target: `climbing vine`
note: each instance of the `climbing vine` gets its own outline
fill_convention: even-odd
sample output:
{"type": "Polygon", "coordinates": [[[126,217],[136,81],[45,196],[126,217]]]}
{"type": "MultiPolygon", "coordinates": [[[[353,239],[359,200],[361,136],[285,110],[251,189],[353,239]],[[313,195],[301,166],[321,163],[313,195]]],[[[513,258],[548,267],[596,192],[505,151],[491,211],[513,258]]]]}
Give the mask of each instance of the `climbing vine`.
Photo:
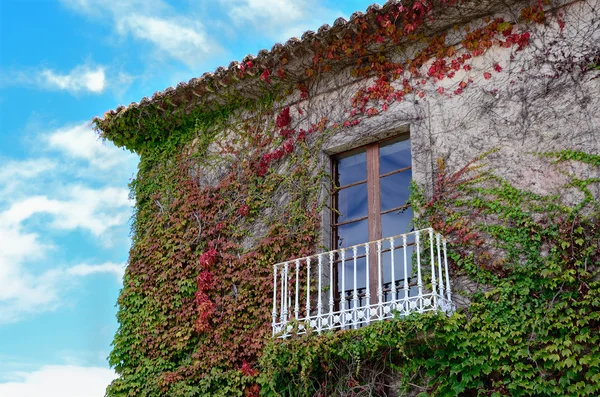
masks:
{"type": "MultiPolygon", "coordinates": [[[[572,206],[561,204],[563,197],[538,195],[517,189],[489,172],[479,172],[472,164],[452,174],[440,170],[434,197],[428,200],[417,189],[413,194],[413,204],[422,211],[418,222],[430,222],[451,237],[450,255],[455,279],[465,275],[486,285],[471,297],[470,305],[450,318],[440,315],[416,315],[355,330],[274,342],[269,345],[261,359],[263,396],[343,395],[348,396],[387,395],[393,390],[411,395],[428,396],[482,395],[493,396],[596,396],[600,390],[600,200],[588,194],[587,186],[600,183],[598,178],[586,178],[572,184],[584,194],[585,199],[572,206]],[[495,255],[482,255],[484,250],[493,250],[495,255]]],[[[599,156],[571,151],[543,154],[558,161],[558,165],[567,161],[579,161],[600,167],[599,156]]]]}
{"type": "MultiPolygon", "coordinates": [[[[493,173],[473,173],[481,157],[456,172],[449,172],[443,160],[439,160],[433,193],[415,188],[412,200],[426,221],[453,241],[452,269],[484,286],[487,292],[468,296],[470,309],[448,320],[434,315],[374,325],[364,329],[285,342],[271,342],[270,316],[273,264],[322,250],[321,217],[330,182],[321,154],[328,139],[357,131],[356,141],[370,133],[362,127],[372,118],[394,115],[406,122],[423,121],[421,101],[451,101],[469,91],[500,96],[494,80],[505,81],[514,63],[535,63],[539,49],[526,53],[536,38],[534,28],[551,29],[559,36],[567,28],[564,10],[539,0],[512,8],[502,17],[491,18],[501,9],[473,10],[473,5],[459,0],[415,0],[401,4],[393,2],[353,18],[342,34],[330,35],[327,40],[305,40],[310,48],[301,58],[282,50],[274,60],[245,59],[220,77],[210,77],[185,95],[159,97],[94,120],[101,137],[140,154],[139,171],[130,188],[136,203],[129,263],[119,301],[118,328],[109,361],[120,376],[108,387],[107,396],[166,396],[353,395],[384,395],[398,381],[402,389],[418,388],[439,396],[466,392],[514,394],[523,387],[530,395],[555,394],[560,386],[593,391],[597,375],[597,330],[598,280],[593,265],[597,263],[598,209],[590,187],[598,181],[574,178],[569,187],[583,192],[585,198],[576,205],[558,204],[555,198],[521,191],[493,173]],[[339,100],[328,96],[327,82],[345,75],[344,86],[333,91],[339,100]],[[442,18],[447,12],[474,16],[451,24],[442,18]],[[481,222],[486,217],[495,217],[496,223],[481,222]],[[586,328],[579,340],[574,331],[586,328]]],[[[589,65],[598,60],[593,48],[565,63],[562,58],[552,64],[554,74],[543,77],[558,80],[566,72],[580,79],[596,71],[589,65]]],[[[578,161],[597,166],[597,157],[578,151],[542,153],[539,157],[557,162],[578,161]]],[[[550,43],[543,53],[559,52],[550,43]]]]}

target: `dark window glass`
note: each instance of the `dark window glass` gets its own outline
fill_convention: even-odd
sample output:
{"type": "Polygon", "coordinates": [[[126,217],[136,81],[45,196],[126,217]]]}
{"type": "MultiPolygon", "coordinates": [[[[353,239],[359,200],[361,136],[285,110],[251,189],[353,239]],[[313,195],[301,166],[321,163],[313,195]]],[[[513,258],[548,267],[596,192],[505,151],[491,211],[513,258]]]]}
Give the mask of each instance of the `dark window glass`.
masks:
{"type": "Polygon", "coordinates": [[[412,217],[413,215],[411,206],[401,211],[395,211],[385,214],[381,215],[382,229],[382,238],[390,237],[393,236],[411,231],[412,227],[412,217]]]}
{"type": "Polygon", "coordinates": [[[405,139],[380,147],[380,175],[382,175],[393,171],[411,166],[411,157],[410,140],[405,139]]]}
{"type": "Polygon", "coordinates": [[[337,170],[338,176],[337,180],[338,186],[342,186],[357,182],[367,180],[366,151],[361,152],[339,159],[337,163],[337,170]]]}
{"type": "Polygon", "coordinates": [[[366,182],[362,184],[342,189],[337,194],[337,209],[339,213],[337,219],[337,223],[340,223],[365,216],[367,215],[368,208],[367,193],[367,187],[366,182]]]}
{"type": "Polygon", "coordinates": [[[364,220],[355,222],[343,225],[337,227],[337,248],[344,248],[349,247],[353,245],[364,243],[368,241],[368,220],[364,220]]]}
{"type": "Polygon", "coordinates": [[[405,171],[387,176],[380,179],[381,203],[381,211],[389,210],[406,204],[409,198],[409,187],[412,176],[411,169],[405,171]]]}

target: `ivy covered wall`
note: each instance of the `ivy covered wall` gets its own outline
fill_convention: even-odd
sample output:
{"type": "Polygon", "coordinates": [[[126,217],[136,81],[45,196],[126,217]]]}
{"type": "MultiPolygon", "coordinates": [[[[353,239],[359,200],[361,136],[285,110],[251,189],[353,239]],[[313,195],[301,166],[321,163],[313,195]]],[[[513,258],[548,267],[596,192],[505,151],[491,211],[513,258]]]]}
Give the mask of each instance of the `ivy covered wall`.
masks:
{"type": "Polygon", "coordinates": [[[101,136],[141,155],[138,175],[130,185],[136,205],[129,262],[119,300],[119,325],[109,360],[120,376],[107,388],[107,396],[391,395],[401,393],[441,395],[565,395],[596,395],[599,389],[598,304],[600,149],[599,6],[598,1],[510,1],[490,4],[451,0],[392,2],[322,32],[233,65],[229,68],[94,120],[101,136]],[[419,215],[416,226],[432,226],[449,237],[455,288],[465,305],[454,317],[423,316],[387,322],[352,331],[272,342],[270,326],[272,264],[328,249],[322,220],[331,186],[327,155],[395,134],[410,129],[414,180],[412,203],[419,215]]]}

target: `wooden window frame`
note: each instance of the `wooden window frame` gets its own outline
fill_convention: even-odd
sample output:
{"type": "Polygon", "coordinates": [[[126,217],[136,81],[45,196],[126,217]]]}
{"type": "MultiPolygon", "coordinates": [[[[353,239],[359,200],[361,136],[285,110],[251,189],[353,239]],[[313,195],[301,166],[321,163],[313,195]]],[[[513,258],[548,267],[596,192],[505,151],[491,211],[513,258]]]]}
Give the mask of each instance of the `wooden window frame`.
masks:
{"type": "MultiPolygon", "coordinates": [[[[412,169],[412,157],[411,166],[395,170],[380,176],[380,147],[391,141],[401,141],[411,139],[408,132],[364,145],[330,156],[330,162],[333,178],[333,184],[330,204],[332,209],[331,214],[331,225],[332,249],[338,249],[338,226],[360,221],[367,219],[368,223],[368,242],[382,239],[382,215],[409,207],[410,203],[381,212],[381,193],[380,180],[384,177],[412,169]],[[337,192],[343,189],[358,185],[367,183],[367,215],[357,218],[338,223],[337,219],[338,213],[337,192]],[[337,187],[337,166],[340,158],[360,153],[364,147],[366,154],[367,180],[359,181],[337,187]]],[[[370,291],[377,291],[378,270],[376,265],[377,261],[377,250],[371,249],[369,255],[369,269],[370,291]]],[[[339,296],[338,285],[338,275],[335,271],[334,283],[336,292],[335,297],[339,296]]]]}

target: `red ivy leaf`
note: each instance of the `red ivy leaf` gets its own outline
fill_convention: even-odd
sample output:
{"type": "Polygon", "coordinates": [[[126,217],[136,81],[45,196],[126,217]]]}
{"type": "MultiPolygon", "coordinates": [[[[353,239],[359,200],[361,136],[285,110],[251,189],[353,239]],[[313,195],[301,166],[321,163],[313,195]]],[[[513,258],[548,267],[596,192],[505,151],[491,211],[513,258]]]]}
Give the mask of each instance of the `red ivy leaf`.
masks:
{"type": "Polygon", "coordinates": [[[260,79],[264,81],[265,83],[270,84],[271,82],[270,77],[270,73],[268,69],[264,69],[266,70],[260,75],[260,79]]]}

